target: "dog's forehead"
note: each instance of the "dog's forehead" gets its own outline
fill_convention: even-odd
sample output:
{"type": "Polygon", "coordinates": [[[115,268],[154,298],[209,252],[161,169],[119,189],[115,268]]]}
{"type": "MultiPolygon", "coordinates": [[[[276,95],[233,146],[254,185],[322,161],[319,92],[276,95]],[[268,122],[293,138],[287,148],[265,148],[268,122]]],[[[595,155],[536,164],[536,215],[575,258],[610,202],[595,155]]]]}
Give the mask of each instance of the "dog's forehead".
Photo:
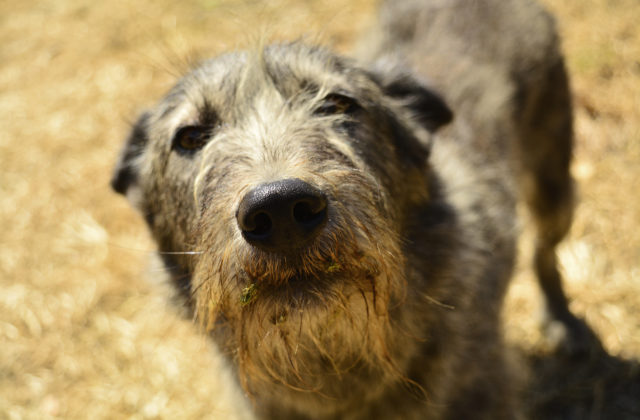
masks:
{"type": "Polygon", "coordinates": [[[245,120],[248,116],[276,112],[293,103],[300,112],[307,112],[328,93],[352,94],[367,102],[378,95],[379,87],[368,72],[358,67],[353,61],[335,54],[326,49],[297,42],[286,44],[275,44],[256,50],[230,52],[208,60],[182,78],[155,108],[153,120],[158,122],[156,128],[166,131],[174,131],[179,126],[198,122],[208,124],[215,122],[233,124],[245,120]]]}
{"type": "Polygon", "coordinates": [[[264,64],[264,70],[267,74],[276,84],[281,81],[285,83],[297,83],[307,86],[319,87],[325,85],[348,82],[354,78],[360,76],[360,72],[350,60],[335,54],[328,50],[320,47],[312,47],[299,43],[292,44],[278,44],[266,48],[262,56],[264,64]]]}
{"type": "Polygon", "coordinates": [[[216,96],[223,98],[228,106],[230,98],[247,99],[266,89],[276,89],[284,98],[289,98],[304,90],[309,91],[338,88],[345,89],[361,85],[366,77],[363,71],[359,69],[349,60],[334,54],[327,50],[319,47],[312,47],[299,43],[271,45],[258,51],[242,51],[225,54],[209,60],[183,78],[168,97],[176,95],[191,98],[202,96],[214,101],[216,96]]]}

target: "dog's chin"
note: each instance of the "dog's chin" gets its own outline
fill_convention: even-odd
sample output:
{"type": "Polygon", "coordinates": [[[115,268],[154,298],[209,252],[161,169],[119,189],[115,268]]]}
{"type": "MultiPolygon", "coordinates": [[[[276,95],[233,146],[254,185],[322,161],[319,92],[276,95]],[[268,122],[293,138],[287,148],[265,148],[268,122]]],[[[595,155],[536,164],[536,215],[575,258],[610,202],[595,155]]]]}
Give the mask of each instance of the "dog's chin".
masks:
{"type": "Polygon", "coordinates": [[[242,302],[226,311],[220,332],[212,331],[217,342],[233,357],[237,357],[240,378],[248,392],[262,395],[277,384],[284,385],[288,393],[294,390],[292,404],[298,399],[324,401],[338,399],[350,390],[362,388],[362,392],[374,392],[368,380],[375,377],[380,378],[390,376],[391,369],[385,365],[384,357],[391,351],[388,340],[388,280],[381,276],[377,277],[365,270],[356,271],[310,274],[294,277],[285,282],[269,283],[268,279],[254,287],[255,296],[247,297],[242,294],[233,300],[242,302]]]}
{"type": "Polygon", "coordinates": [[[375,391],[371,385],[373,378],[392,378],[397,369],[391,362],[397,353],[396,343],[390,339],[390,311],[403,293],[402,258],[386,259],[381,252],[393,252],[394,247],[371,246],[353,241],[332,241],[331,247],[317,248],[286,257],[260,252],[244,247],[237,247],[224,258],[214,254],[204,254],[196,269],[195,283],[197,303],[196,315],[221,349],[236,366],[240,381],[247,392],[261,398],[272,392],[274,398],[287,398],[292,406],[303,400],[321,410],[329,399],[338,400],[348,393],[357,392],[369,395],[375,391]]]}

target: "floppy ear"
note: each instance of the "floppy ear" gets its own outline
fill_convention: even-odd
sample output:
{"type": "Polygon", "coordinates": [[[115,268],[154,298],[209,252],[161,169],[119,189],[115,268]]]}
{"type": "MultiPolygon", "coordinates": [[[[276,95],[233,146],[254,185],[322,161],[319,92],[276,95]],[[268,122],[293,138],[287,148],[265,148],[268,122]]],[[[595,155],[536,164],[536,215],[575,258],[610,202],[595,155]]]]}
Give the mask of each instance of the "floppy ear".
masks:
{"type": "Polygon", "coordinates": [[[453,118],[453,114],[441,96],[431,89],[423,82],[414,76],[404,70],[400,70],[397,66],[390,65],[386,60],[380,60],[374,64],[372,72],[372,77],[381,87],[384,93],[390,97],[400,101],[409,109],[413,117],[418,123],[431,132],[435,132],[438,128],[451,122],[453,118]]]}
{"type": "Polygon", "coordinates": [[[150,116],[149,112],[141,115],[141,116],[133,127],[131,132],[128,137],[115,168],[111,181],[111,187],[118,193],[125,195],[131,186],[137,184],[139,173],[139,169],[137,163],[138,158],[142,153],[148,141],[147,127],[150,116]]]}

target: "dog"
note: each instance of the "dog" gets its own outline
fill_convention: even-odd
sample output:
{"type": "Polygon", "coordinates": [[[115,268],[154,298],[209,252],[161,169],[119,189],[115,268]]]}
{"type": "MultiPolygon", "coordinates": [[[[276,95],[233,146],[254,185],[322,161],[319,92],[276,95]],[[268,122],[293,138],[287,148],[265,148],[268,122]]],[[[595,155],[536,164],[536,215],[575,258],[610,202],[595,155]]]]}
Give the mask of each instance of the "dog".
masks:
{"type": "Polygon", "coordinates": [[[259,418],[507,419],[520,417],[514,376],[505,355],[500,319],[503,298],[514,267],[517,233],[516,203],[526,201],[537,229],[535,267],[552,317],[565,325],[569,336],[579,337],[581,323],[569,310],[556,265],[555,248],[570,228],[573,205],[573,185],[569,170],[572,146],[572,114],[568,79],[551,16],[531,0],[405,0],[382,3],[379,23],[361,42],[357,59],[342,57],[324,48],[293,42],[228,53],[207,61],[182,78],[160,102],[140,117],[126,142],[111,183],[115,191],[127,196],[146,219],[179,297],[227,359],[259,418]]]}

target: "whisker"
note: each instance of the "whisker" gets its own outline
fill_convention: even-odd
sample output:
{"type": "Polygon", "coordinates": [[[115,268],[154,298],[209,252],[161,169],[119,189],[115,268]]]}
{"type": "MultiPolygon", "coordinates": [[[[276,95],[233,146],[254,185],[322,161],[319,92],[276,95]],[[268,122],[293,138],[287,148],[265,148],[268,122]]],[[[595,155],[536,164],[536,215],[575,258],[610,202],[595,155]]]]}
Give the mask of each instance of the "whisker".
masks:
{"type": "Polygon", "coordinates": [[[131,247],[122,245],[112,242],[107,242],[108,246],[111,247],[138,253],[150,254],[167,255],[199,255],[203,254],[203,251],[161,251],[153,249],[144,249],[131,247]]]}
{"type": "Polygon", "coordinates": [[[203,251],[158,251],[157,253],[161,255],[199,255],[203,254],[203,251]]]}

